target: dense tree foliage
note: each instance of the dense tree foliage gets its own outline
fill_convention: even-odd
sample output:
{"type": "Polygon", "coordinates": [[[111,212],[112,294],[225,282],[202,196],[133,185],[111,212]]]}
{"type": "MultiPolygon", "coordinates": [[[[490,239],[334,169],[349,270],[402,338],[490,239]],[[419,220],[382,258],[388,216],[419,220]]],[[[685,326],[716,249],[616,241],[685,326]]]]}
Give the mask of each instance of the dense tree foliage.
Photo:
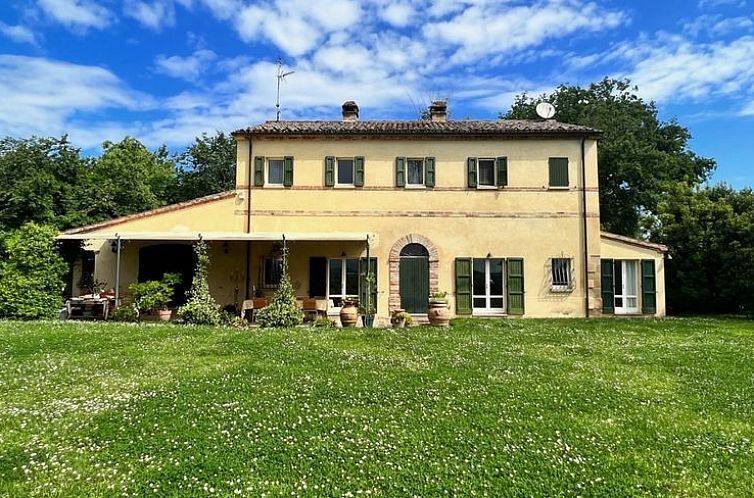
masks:
{"type": "Polygon", "coordinates": [[[653,218],[649,229],[655,239],[668,245],[671,258],[666,261],[666,289],[670,313],[754,313],[754,194],[750,188],[737,191],[726,185],[691,190],[680,184],[668,191],[666,196],[658,203],[658,214],[653,218]]]}
{"type": "Polygon", "coordinates": [[[30,222],[2,237],[0,241],[0,318],[29,319],[50,318],[55,317],[63,305],[62,296],[64,285],[63,278],[67,271],[67,265],[59,254],[54,241],[57,232],[53,227],[43,226],[30,222]]]}
{"type": "Polygon", "coordinates": [[[194,143],[183,153],[178,156],[179,170],[178,174],[179,186],[177,193],[176,202],[200,197],[219,192],[234,190],[236,183],[235,173],[236,161],[236,143],[232,136],[219,132],[213,136],[202,135],[196,138],[194,143]]]}
{"type": "Polygon", "coordinates": [[[688,147],[690,136],[689,130],[674,121],[664,122],[659,120],[654,103],[646,102],[635,94],[628,81],[607,78],[586,88],[562,85],[551,94],[532,98],[524,94],[517,97],[511,108],[503,117],[513,119],[537,118],[535,107],[539,102],[548,101],[556,107],[558,121],[589,126],[603,131],[604,135],[599,144],[599,170],[601,222],[605,230],[630,236],[638,235],[641,217],[645,212],[654,213],[667,188],[680,181],[692,187],[705,181],[716,164],[713,160],[697,156],[688,147]]]}

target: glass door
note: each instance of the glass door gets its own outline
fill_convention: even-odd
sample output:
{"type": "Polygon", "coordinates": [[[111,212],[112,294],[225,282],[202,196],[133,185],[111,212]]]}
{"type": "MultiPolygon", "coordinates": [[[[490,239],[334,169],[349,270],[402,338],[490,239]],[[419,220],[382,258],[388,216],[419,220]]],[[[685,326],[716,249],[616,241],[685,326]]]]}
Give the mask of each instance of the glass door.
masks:
{"type": "Polygon", "coordinates": [[[501,314],[505,311],[503,276],[503,260],[498,258],[490,258],[486,259],[473,259],[473,266],[472,282],[473,296],[473,314],[501,314]]]}
{"type": "Polygon", "coordinates": [[[638,299],[638,280],[637,261],[619,260],[614,260],[614,284],[615,314],[633,314],[639,312],[638,299]]]}

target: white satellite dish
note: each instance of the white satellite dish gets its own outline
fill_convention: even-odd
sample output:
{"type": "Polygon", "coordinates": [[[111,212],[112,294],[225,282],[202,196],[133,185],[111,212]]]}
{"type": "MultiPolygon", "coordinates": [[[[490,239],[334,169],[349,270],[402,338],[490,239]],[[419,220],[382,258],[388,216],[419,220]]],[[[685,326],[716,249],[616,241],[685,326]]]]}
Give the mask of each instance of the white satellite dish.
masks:
{"type": "Polygon", "coordinates": [[[536,107],[536,112],[539,117],[543,119],[552,119],[555,115],[556,111],[555,107],[551,104],[547,102],[540,102],[536,107]]]}

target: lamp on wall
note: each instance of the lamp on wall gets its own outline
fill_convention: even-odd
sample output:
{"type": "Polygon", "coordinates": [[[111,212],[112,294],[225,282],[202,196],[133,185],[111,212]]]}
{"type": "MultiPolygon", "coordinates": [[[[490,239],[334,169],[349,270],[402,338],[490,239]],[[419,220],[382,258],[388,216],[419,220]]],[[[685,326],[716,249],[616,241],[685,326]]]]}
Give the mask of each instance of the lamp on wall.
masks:
{"type": "MultiPolygon", "coordinates": [[[[114,254],[118,252],[118,241],[117,239],[113,239],[110,243],[111,250],[114,254]]],[[[125,242],[121,239],[120,244],[121,249],[125,246],[125,242]]]]}
{"type": "Polygon", "coordinates": [[[347,257],[346,256],[346,252],[344,251],[342,251],[340,256],[343,258],[347,257]]]}
{"type": "Polygon", "coordinates": [[[489,258],[493,257],[492,256],[491,252],[488,252],[486,257],[489,258]]]}
{"type": "Polygon", "coordinates": [[[229,254],[229,246],[230,248],[228,241],[225,241],[223,244],[223,251],[225,254],[229,254]]]}

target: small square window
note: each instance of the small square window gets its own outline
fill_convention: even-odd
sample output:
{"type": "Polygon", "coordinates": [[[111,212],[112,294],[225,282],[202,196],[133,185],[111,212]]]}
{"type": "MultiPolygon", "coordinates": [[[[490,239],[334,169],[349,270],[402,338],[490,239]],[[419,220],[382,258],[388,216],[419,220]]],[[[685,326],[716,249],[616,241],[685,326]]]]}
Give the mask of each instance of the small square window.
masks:
{"type": "Polygon", "coordinates": [[[407,185],[425,185],[425,176],[424,159],[407,159],[407,185]]]}
{"type": "Polygon", "coordinates": [[[354,162],[353,158],[337,158],[337,172],[336,176],[338,185],[354,185],[354,162]]]}
{"type": "Polygon", "coordinates": [[[572,289],[572,260],[569,258],[552,258],[552,291],[567,291],[572,289]]]}
{"type": "Polygon", "coordinates": [[[480,186],[496,186],[495,177],[495,159],[480,159],[478,160],[477,177],[477,184],[480,186]]]}
{"type": "Polygon", "coordinates": [[[268,159],[268,176],[267,183],[271,185],[282,185],[284,176],[284,159],[268,159]]]}

